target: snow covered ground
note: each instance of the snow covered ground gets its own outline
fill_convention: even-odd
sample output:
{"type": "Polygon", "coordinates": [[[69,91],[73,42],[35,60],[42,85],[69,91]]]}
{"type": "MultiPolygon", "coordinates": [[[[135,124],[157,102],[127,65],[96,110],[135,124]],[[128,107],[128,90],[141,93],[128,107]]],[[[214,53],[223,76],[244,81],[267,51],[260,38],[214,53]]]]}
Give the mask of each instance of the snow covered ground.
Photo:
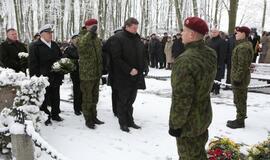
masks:
{"type": "MultiPolygon", "coordinates": [[[[84,124],[83,116],[75,116],[73,112],[73,104],[61,101],[61,115],[65,120],[62,122],[53,122],[53,126],[44,126],[41,132],[42,137],[57,150],[72,160],[104,160],[108,159],[117,160],[178,160],[175,138],[168,136],[168,120],[171,101],[170,97],[171,91],[170,80],[164,81],[152,79],[146,79],[147,87],[146,91],[139,91],[134,107],[134,114],[135,122],[143,127],[139,130],[131,129],[131,133],[125,133],[120,130],[117,118],[113,116],[111,108],[111,89],[107,86],[101,86],[100,91],[100,96],[98,106],[98,116],[101,120],[106,121],[104,125],[99,126],[94,130],[88,129],[84,124]]],[[[233,104],[233,96],[232,91],[226,91],[222,90],[220,95],[211,98],[213,110],[213,121],[210,127],[210,139],[216,136],[226,136],[237,142],[247,145],[255,144],[266,139],[270,130],[270,95],[255,93],[248,93],[248,118],[246,122],[246,128],[242,129],[233,130],[226,127],[226,121],[235,118],[235,108],[233,104]]],[[[68,99],[72,91],[70,83],[65,83],[61,88],[61,99],[68,99]]],[[[170,75],[170,71],[162,70],[155,70],[151,69],[149,75],[170,75]]],[[[44,152],[39,160],[47,160],[51,159],[44,152]]],[[[244,153],[248,146],[243,146],[242,150],[244,153]]]]}

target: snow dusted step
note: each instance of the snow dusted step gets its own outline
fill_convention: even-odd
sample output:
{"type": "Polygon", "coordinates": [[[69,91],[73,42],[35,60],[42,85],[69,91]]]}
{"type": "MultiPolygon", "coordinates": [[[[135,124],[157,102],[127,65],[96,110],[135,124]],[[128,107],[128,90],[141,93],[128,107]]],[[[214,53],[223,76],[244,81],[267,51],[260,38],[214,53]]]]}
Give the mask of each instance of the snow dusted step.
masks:
{"type": "Polygon", "coordinates": [[[270,64],[266,64],[262,63],[256,64],[255,63],[252,65],[255,65],[255,69],[253,73],[251,73],[251,78],[254,79],[266,80],[270,80],[270,64]]]}

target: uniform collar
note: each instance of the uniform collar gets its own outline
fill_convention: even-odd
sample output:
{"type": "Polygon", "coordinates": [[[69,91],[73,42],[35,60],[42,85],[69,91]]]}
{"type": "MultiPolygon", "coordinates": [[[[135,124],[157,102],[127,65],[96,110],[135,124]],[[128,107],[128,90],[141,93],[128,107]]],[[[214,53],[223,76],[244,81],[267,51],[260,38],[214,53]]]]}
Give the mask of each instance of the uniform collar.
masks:
{"type": "Polygon", "coordinates": [[[238,45],[244,42],[247,42],[249,40],[246,38],[241,40],[236,41],[236,45],[238,45]]]}
{"type": "Polygon", "coordinates": [[[199,40],[197,41],[191,42],[185,45],[185,47],[186,49],[191,48],[192,48],[204,45],[205,44],[203,40],[199,40]]]}

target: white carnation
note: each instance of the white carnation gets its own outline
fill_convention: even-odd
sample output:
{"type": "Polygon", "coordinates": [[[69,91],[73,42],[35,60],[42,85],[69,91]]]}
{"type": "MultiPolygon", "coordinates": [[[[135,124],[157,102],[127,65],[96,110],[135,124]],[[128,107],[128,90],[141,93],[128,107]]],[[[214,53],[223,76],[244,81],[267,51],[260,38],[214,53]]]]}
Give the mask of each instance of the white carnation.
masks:
{"type": "Polygon", "coordinates": [[[61,66],[59,62],[55,62],[52,67],[53,69],[57,69],[56,70],[61,68],[61,66]]]}

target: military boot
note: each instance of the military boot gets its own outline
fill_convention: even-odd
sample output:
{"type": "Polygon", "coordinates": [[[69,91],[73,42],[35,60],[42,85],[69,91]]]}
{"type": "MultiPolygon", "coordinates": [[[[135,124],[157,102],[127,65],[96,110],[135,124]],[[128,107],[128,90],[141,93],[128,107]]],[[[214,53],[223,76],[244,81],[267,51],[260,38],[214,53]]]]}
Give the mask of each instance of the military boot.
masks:
{"type": "Polygon", "coordinates": [[[227,125],[226,126],[233,129],[241,128],[245,128],[245,121],[243,120],[238,119],[234,120],[231,120],[227,121],[227,125]]]}

